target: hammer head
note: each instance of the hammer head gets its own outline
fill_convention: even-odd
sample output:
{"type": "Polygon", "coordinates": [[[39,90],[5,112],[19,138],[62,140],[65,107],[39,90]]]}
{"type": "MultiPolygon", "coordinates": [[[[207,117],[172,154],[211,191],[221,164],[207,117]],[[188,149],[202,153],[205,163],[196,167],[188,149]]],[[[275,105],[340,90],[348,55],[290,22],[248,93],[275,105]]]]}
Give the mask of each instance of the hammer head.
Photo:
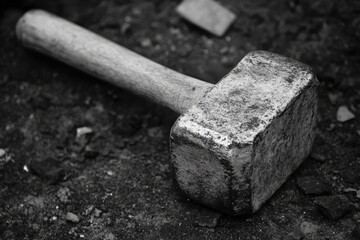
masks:
{"type": "Polygon", "coordinates": [[[171,158],[175,175],[175,183],[188,197],[207,206],[232,215],[246,214],[254,212],[280,187],[294,170],[300,165],[310,152],[315,135],[315,128],[317,108],[317,91],[318,81],[308,66],[291,59],[275,54],[263,51],[256,51],[246,55],[235,68],[216,85],[196,104],[178,118],[171,131],[171,158]]]}

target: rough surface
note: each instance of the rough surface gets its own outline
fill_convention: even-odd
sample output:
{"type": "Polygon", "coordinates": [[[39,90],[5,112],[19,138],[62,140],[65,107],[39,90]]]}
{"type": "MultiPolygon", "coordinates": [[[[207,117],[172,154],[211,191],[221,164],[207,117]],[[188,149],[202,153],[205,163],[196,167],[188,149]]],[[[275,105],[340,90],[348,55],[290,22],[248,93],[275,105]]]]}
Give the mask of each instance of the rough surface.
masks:
{"type": "Polygon", "coordinates": [[[331,220],[336,220],[340,218],[354,209],[353,206],[346,196],[342,195],[337,195],[339,196],[333,196],[319,197],[316,201],[317,204],[320,212],[327,218],[331,220]]]}
{"type": "Polygon", "coordinates": [[[175,173],[175,178],[180,189],[190,197],[206,205],[235,215],[243,213],[255,212],[281,185],[294,170],[298,167],[308,154],[314,140],[317,109],[317,89],[318,83],[316,78],[307,66],[295,61],[272,53],[261,51],[256,51],[245,56],[238,65],[198,102],[177,120],[171,132],[171,155],[175,173]]]}
{"type": "MultiPolygon", "coordinates": [[[[201,239],[260,240],[283,239],[306,222],[319,226],[313,235],[305,236],[306,240],[353,240],[352,231],[360,221],[358,206],[360,201],[355,192],[343,192],[347,188],[360,189],[359,179],[343,180],[350,168],[355,176],[360,154],[360,110],[360,25],[358,0],[306,0],[302,1],[282,0],[223,0],[219,2],[236,13],[237,19],[223,38],[216,38],[183,21],[174,10],[181,1],[115,0],[0,0],[0,148],[6,152],[0,159],[0,239],[69,240],[81,239],[80,234],[91,240],[116,239],[201,239]],[[213,211],[189,200],[174,189],[169,161],[169,130],[178,116],[168,110],[123,90],[97,80],[56,61],[24,49],[16,40],[14,29],[16,21],[28,8],[42,8],[73,21],[164,65],[210,82],[215,83],[228,72],[249,52],[256,49],[264,49],[300,60],[313,68],[320,82],[318,130],[313,149],[313,158],[309,157],[273,196],[254,215],[233,217],[222,214],[214,228],[196,226],[195,222],[206,221],[213,211]],[[356,209],[337,220],[328,220],[318,210],[313,196],[302,194],[295,179],[303,176],[322,176],[332,187],[331,195],[345,195],[356,209]],[[26,169],[31,160],[44,160],[51,156],[60,162],[65,174],[57,184],[51,184],[26,169]],[[99,153],[96,158],[86,158],[76,138],[77,128],[92,127],[94,135],[86,145],[99,153]],[[357,117],[341,124],[336,117],[337,109],[344,104],[357,117]],[[80,217],[80,223],[66,222],[66,212],[74,213],[80,217]]],[[[292,235],[303,238],[304,234],[292,235]]]]}
{"type": "Polygon", "coordinates": [[[328,183],[326,182],[322,179],[318,177],[308,176],[304,176],[306,177],[301,177],[297,179],[297,184],[302,191],[306,194],[315,195],[325,195],[331,192],[330,188],[331,189],[328,183]]]}

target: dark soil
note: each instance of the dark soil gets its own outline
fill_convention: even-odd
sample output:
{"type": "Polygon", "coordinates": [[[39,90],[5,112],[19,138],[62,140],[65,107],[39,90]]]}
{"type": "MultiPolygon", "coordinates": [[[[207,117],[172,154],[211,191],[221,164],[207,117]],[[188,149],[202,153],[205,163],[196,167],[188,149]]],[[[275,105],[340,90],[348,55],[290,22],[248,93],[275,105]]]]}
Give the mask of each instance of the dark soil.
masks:
{"type": "Polygon", "coordinates": [[[237,14],[237,20],[224,37],[217,38],[177,17],[174,8],[181,1],[109,0],[74,1],[18,0],[1,0],[0,10],[0,148],[6,152],[0,159],[0,239],[258,239],[353,239],[351,232],[359,224],[360,182],[360,68],[360,0],[273,0],[230,0],[221,2],[237,14]],[[173,187],[168,148],[168,134],[177,114],[123,90],[119,89],[42,55],[25,49],[16,39],[14,31],[15,23],[24,12],[32,8],[42,8],[75,22],[168,67],[213,83],[226,74],[247,52],[257,49],[267,50],[300,60],[311,66],[320,80],[320,104],[317,137],[312,154],[284,185],[258,212],[251,216],[232,217],[215,212],[188,200],[173,187]],[[326,202],[319,211],[317,196],[308,195],[297,186],[297,179],[306,176],[321,178],[330,188],[321,199],[326,202]],[[338,214],[338,220],[332,220],[321,212],[332,212],[333,202],[322,198],[342,195],[336,200],[348,199],[352,207],[338,214]],[[357,117],[347,122],[337,122],[336,111],[343,104],[357,117]],[[76,138],[77,129],[88,126],[94,132],[76,138]]]}

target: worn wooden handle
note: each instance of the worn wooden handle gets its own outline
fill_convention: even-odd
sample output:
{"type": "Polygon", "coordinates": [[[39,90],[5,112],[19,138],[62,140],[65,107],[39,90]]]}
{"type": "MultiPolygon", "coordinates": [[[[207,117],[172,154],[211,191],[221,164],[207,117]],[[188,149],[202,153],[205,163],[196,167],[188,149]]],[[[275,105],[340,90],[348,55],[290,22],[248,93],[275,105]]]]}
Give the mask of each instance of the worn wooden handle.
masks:
{"type": "Polygon", "coordinates": [[[149,98],[158,103],[168,107],[177,112],[182,113],[201,98],[212,86],[212,84],[204,82],[169,69],[135,53],[85,29],[66,20],[41,10],[31,10],[24,15],[18,22],[16,28],[17,35],[24,45],[56,58],[70,65],[123,88],[130,90],[135,93],[149,98]]]}

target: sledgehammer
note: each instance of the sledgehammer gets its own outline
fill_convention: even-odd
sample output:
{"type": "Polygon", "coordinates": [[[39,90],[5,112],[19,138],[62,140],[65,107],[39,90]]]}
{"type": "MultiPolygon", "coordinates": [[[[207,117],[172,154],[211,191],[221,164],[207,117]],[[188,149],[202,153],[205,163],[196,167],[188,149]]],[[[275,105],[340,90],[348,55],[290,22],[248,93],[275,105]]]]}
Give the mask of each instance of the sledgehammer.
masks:
{"type": "Polygon", "coordinates": [[[317,91],[318,81],[308,66],[286,57],[264,51],[250,52],[238,63],[236,67],[215,85],[175,72],[63,19],[40,10],[33,10],[26,13],[18,22],[16,29],[17,35],[24,45],[56,58],[68,64],[118,86],[129,90],[170,108],[180,114],[170,132],[170,147],[171,161],[174,171],[175,184],[190,198],[207,206],[232,215],[246,214],[254,212],[277,190],[309,154],[314,139],[317,108],[317,91]]]}

